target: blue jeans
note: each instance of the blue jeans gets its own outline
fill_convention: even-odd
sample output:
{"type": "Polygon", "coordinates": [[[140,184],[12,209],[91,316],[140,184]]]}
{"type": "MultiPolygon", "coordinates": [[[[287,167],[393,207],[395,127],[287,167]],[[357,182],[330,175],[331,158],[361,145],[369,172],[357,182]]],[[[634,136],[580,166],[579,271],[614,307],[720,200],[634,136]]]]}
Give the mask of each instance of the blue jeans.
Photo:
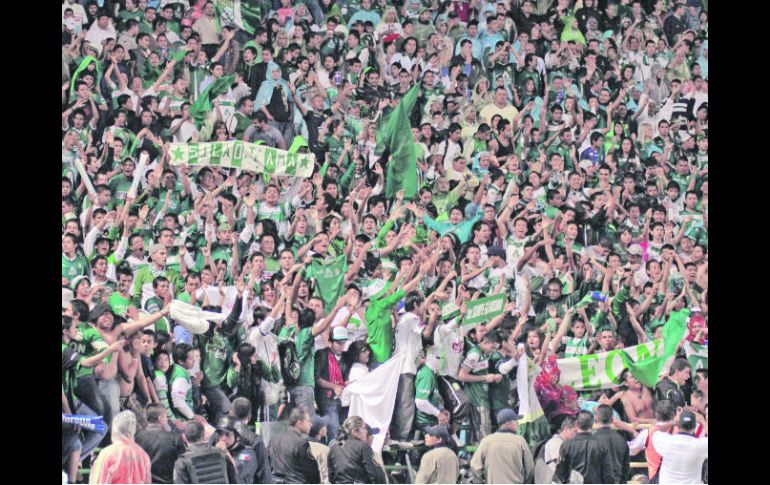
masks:
{"type": "Polygon", "coordinates": [[[330,442],[335,439],[336,439],[338,430],[340,426],[341,414],[340,405],[335,401],[324,400],[321,404],[319,410],[321,415],[326,418],[328,423],[327,428],[327,441],[330,442]]]}
{"type": "Polygon", "coordinates": [[[314,388],[310,386],[295,386],[288,389],[290,400],[293,406],[305,409],[311,418],[315,413],[315,405],[314,388]]]}
{"type": "Polygon", "coordinates": [[[112,419],[114,416],[120,412],[120,386],[116,378],[106,380],[98,380],[98,389],[106,404],[104,413],[104,418],[108,425],[111,425],[112,419]]]}

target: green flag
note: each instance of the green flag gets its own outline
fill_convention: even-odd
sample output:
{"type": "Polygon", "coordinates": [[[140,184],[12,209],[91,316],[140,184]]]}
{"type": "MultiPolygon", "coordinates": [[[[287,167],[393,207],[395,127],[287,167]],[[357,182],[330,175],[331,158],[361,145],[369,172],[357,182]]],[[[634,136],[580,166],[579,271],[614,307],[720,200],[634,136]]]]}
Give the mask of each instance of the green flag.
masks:
{"type": "Polygon", "coordinates": [[[384,117],[378,130],[376,136],[378,144],[384,144],[390,151],[392,158],[387,166],[386,193],[387,198],[393,198],[399,190],[404,190],[405,198],[413,198],[417,192],[417,180],[416,149],[410,125],[410,114],[416,103],[419,92],[419,85],[414,85],[400,101],[393,111],[384,117]]]}
{"type": "Polygon", "coordinates": [[[233,74],[227,76],[223,76],[217,79],[206,87],[206,88],[197,99],[194,104],[190,106],[190,114],[198,129],[202,127],[205,120],[206,114],[213,110],[212,99],[227,91],[235,79],[235,75],[233,74]]]}
{"type": "Polygon", "coordinates": [[[687,327],[686,322],[690,312],[686,308],[677,312],[673,312],[661,331],[664,344],[664,348],[663,355],[655,357],[651,356],[634,363],[632,358],[626,354],[629,362],[629,368],[633,376],[643,385],[649,387],[654,387],[658,382],[659,375],[665,364],[676,352],[676,348],[683,337],[687,327]]]}
{"type": "Polygon", "coordinates": [[[324,311],[328,313],[333,309],[337,301],[344,292],[344,281],[345,275],[348,269],[347,256],[343,254],[339,256],[331,263],[318,259],[314,259],[311,264],[311,269],[312,275],[317,284],[316,289],[321,298],[324,303],[324,311]]]}
{"type": "Polygon", "coordinates": [[[221,26],[231,26],[253,35],[256,32],[254,26],[260,25],[261,12],[258,5],[253,6],[247,2],[240,0],[218,0],[215,5],[215,13],[217,24],[217,31],[221,32],[221,26]]]}

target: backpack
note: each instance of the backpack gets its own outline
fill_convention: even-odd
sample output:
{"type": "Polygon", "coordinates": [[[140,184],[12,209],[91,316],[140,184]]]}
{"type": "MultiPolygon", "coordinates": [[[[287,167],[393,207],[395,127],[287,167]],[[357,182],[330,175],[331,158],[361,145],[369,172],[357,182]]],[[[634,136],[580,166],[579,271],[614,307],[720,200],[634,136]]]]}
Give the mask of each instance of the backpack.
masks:
{"type": "Polygon", "coordinates": [[[281,371],[284,382],[286,386],[293,386],[297,384],[301,373],[301,364],[293,341],[289,340],[278,343],[278,349],[281,366],[281,371]]]}

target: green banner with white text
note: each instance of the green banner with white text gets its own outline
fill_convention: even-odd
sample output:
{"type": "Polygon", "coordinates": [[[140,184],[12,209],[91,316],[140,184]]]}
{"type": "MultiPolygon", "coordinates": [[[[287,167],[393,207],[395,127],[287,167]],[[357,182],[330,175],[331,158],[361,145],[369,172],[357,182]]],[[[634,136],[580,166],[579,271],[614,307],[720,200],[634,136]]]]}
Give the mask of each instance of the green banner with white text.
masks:
{"type": "Polygon", "coordinates": [[[467,303],[467,310],[462,325],[469,325],[483,322],[487,322],[493,318],[503,313],[506,302],[506,296],[504,292],[500,294],[478,299],[467,303]]]}
{"type": "Polygon", "coordinates": [[[262,145],[240,141],[228,141],[224,142],[192,143],[172,143],[169,150],[170,165],[192,165],[219,166],[227,168],[235,168],[273,176],[285,175],[290,176],[308,177],[312,175],[315,159],[314,154],[294,153],[283,150],[262,145]]]}

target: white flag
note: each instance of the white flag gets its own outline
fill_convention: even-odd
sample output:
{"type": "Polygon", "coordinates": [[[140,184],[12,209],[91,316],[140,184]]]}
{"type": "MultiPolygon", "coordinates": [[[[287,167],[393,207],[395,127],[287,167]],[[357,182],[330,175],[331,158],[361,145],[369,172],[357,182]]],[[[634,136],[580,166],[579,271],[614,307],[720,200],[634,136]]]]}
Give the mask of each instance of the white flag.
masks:
{"type": "Polygon", "coordinates": [[[371,428],[379,428],[379,433],[373,436],[374,440],[372,445],[375,455],[380,455],[384,443],[385,437],[390,425],[395,405],[399,377],[406,357],[406,353],[400,352],[361,379],[357,380],[345,388],[342,395],[344,399],[350,399],[349,416],[360,416],[371,428]]]}

